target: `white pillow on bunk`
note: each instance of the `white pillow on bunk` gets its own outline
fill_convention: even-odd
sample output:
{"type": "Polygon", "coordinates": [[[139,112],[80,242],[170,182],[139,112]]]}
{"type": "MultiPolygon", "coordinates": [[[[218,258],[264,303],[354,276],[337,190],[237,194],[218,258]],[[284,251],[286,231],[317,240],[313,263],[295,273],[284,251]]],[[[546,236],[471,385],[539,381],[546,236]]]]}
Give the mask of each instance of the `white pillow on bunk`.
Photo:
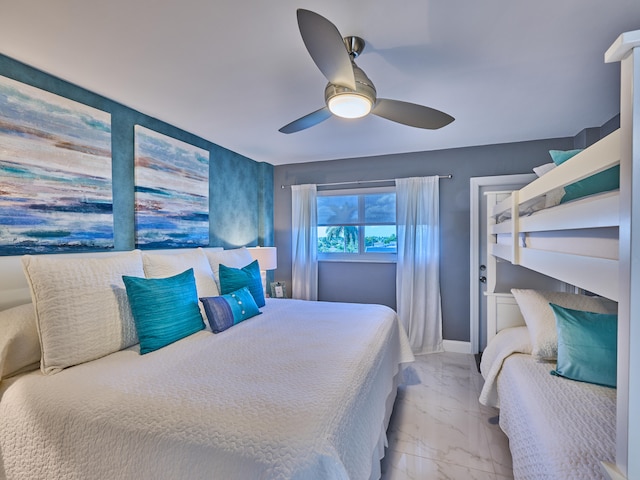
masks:
{"type": "MultiPolygon", "coordinates": [[[[565,193],[564,187],[559,187],[548,192],[545,196],[545,208],[553,207],[554,206],[559,205],[565,193]]],[[[552,162],[550,162],[533,168],[534,173],[539,177],[540,177],[554,169],[557,165],[552,162]]]]}
{"type": "Polygon", "coordinates": [[[565,308],[584,311],[613,314],[617,313],[617,303],[601,297],[575,294],[563,292],[551,292],[526,289],[512,289],[511,291],[520,309],[528,329],[532,346],[532,355],[544,360],[555,360],[557,356],[558,337],[555,316],[549,304],[553,303],[565,308]]]}
{"type": "Polygon", "coordinates": [[[555,163],[551,162],[544,164],[533,168],[534,173],[539,177],[540,177],[545,174],[552,170],[556,167],[555,163]]]}

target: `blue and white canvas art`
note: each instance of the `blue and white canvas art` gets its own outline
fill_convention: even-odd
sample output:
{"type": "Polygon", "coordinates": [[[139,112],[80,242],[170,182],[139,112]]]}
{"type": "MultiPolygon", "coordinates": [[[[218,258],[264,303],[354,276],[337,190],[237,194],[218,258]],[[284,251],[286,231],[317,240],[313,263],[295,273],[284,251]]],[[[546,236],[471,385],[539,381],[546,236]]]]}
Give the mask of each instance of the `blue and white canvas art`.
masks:
{"type": "Polygon", "coordinates": [[[209,152],[205,150],[159,133],[136,124],[135,129],[135,204],[136,248],[167,248],[205,246],[209,244],[209,214],[208,201],[209,179],[209,152]]]}
{"type": "Polygon", "coordinates": [[[114,246],[111,156],[111,129],[110,114],[37,88],[0,76],[0,255],[10,255],[110,249],[114,246]]]}

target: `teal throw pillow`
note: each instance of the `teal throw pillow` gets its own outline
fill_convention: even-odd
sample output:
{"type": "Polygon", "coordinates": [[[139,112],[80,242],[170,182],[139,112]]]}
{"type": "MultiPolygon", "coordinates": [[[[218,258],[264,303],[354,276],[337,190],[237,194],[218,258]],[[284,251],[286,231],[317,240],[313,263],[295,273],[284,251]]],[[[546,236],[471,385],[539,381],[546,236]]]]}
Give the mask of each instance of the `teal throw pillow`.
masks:
{"type": "MultiPolygon", "coordinates": [[[[619,189],[620,166],[615,166],[579,181],[575,182],[564,187],[565,193],[560,202],[565,203],[572,200],[593,194],[612,190],[619,189]]],[[[553,161],[556,165],[560,165],[583,150],[580,149],[566,151],[552,150],[549,151],[553,161]]]]}
{"type": "Polygon", "coordinates": [[[583,149],[574,149],[572,150],[563,151],[561,150],[550,150],[549,153],[552,159],[553,163],[557,166],[561,165],[563,163],[574,156],[583,151],[583,149]]]}
{"type": "Polygon", "coordinates": [[[200,311],[193,269],[189,269],[184,272],[174,276],[165,278],[144,278],[128,276],[122,276],[131,308],[140,343],[140,353],[145,354],[156,350],[201,330],[205,327],[200,311]]]}
{"type": "Polygon", "coordinates": [[[245,320],[262,313],[258,308],[253,297],[247,288],[244,287],[231,293],[213,297],[204,297],[199,299],[203,304],[211,328],[214,333],[219,333],[245,320]]]}
{"type": "Polygon", "coordinates": [[[257,306],[261,307],[265,306],[265,302],[259,265],[258,260],[254,261],[241,269],[228,267],[220,263],[219,272],[220,291],[222,295],[233,292],[246,286],[254,299],[257,306]]]}
{"type": "Polygon", "coordinates": [[[617,363],[617,315],[596,313],[564,308],[554,304],[550,304],[556,319],[558,338],[557,368],[550,373],[574,380],[612,387],[616,387],[617,363]]]}

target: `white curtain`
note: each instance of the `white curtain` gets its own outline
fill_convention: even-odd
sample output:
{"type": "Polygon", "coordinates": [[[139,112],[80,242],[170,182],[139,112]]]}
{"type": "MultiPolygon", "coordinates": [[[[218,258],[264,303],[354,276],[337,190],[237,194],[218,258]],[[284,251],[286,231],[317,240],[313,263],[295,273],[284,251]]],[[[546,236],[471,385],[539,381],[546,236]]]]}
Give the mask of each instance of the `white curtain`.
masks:
{"type": "Polygon", "coordinates": [[[305,185],[292,185],[292,298],[311,300],[317,300],[318,280],[317,247],[317,192],[316,185],[309,184],[305,185]]]}
{"type": "Polygon", "coordinates": [[[439,276],[440,235],[439,220],[439,176],[428,177],[396,179],[398,242],[396,288],[398,315],[408,334],[412,349],[415,354],[423,354],[443,351],[442,340],[442,321],[439,276]]]}

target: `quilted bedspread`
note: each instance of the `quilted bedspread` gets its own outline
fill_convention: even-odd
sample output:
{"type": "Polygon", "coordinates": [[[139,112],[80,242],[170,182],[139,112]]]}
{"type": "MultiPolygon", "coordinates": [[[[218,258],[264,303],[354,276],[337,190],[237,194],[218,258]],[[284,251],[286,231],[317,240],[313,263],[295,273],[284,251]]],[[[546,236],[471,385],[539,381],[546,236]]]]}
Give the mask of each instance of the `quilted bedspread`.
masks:
{"type": "Polygon", "coordinates": [[[139,355],[136,346],[46,377],[37,371],[3,383],[0,401],[0,474],[10,479],[295,479],[368,479],[376,474],[374,464],[380,457],[380,443],[385,441],[385,407],[393,393],[393,378],[402,363],[413,359],[406,337],[393,311],[384,306],[279,300],[270,300],[261,314],[217,335],[204,330],[150,354],[139,355]]]}
{"type": "Polygon", "coordinates": [[[520,480],[556,479],[561,480],[603,480],[608,478],[600,468],[600,462],[614,462],[616,429],[616,389],[609,388],[570,380],[550,375],[548,371],[555,367],[555,363],[540,363],[528,354],[513,354],[505,360],[497,381],[500,400],[500,425],[509,438],[509,445],[512,453],[514,478],[520,480]]]}
{"type": "Polygon", "coordinates": [[[532,350],[530,343],[530,338],[527,327],[514,327],[507,328],[499,332],[486,347],[482,355],[480,369],[484,382],[479,398],[480,403],[487,406],[500,408],[497,388],[497,380],[505,360],[511,355],[515,353],[525,353],[530,354],[532,350]]]}

